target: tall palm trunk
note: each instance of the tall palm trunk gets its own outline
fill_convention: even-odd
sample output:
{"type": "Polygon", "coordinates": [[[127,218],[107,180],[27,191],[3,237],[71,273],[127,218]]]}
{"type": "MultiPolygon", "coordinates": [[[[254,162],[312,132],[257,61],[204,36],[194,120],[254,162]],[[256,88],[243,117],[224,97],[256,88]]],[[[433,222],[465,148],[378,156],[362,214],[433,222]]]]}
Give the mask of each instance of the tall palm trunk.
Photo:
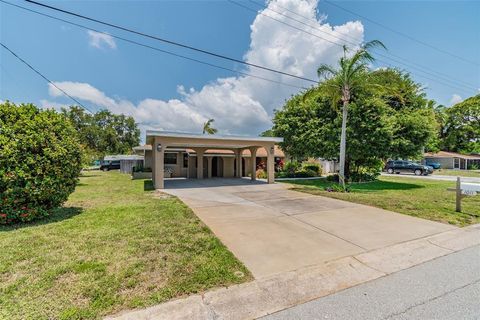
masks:
{"type": "Polygon", "coordinates": [[[340,167],[339,178],[340,182],[345,189],[345,169],[346,147],[346,127],[347,123],[348,107],[348,100],[350,99],[343,99],[342,118],[341,138],[340,145],[340,161],[339,165],[340,167]]]}

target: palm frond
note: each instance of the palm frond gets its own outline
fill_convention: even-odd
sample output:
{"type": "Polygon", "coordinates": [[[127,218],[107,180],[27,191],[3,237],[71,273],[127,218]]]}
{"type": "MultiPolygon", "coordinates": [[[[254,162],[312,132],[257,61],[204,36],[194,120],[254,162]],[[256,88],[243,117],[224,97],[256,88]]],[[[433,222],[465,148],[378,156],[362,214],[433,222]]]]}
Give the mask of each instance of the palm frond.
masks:
{"type": "Polygon", "coordinates": [[[323,64],[318,67],[317,72],[318,77],[321,78],[321,77],[326,78],[333,76],[337,73],[337,70],[336,70],[331,66],[327,64],[323,64]]]}

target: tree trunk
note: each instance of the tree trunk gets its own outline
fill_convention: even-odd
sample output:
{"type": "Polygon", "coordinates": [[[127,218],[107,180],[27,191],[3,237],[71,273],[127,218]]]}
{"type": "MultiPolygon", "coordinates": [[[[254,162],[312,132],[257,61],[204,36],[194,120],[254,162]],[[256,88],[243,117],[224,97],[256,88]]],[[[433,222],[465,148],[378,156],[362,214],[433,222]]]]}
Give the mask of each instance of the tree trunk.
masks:
{"type": "Polygon", "coordinates": [[[341,138],[340,145],[340,156],[339,171],[340,169],[339,176],[339,180],[343,187],[345,188],[345,169],[346,147],[346,131],[348,108],[348,100],[344,100],[343,102],[342,119],[341,138]]]}

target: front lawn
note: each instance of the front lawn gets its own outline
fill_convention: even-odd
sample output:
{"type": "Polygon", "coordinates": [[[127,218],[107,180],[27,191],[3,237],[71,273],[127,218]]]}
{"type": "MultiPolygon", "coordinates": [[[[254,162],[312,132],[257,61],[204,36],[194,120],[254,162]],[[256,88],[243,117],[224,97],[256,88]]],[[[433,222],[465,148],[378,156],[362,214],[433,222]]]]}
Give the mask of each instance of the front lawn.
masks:
{"type": "Polygon", "coordinates": [[[475,177],[480,178],[480,170],[461,170],[443,169],[439,169],[434,171],[434,175],[456,176],[465,177],[475,177]]]}
{"type": "Polygon", "coordinates": [[[28,225],[19,225],[12,227],[0,227],[0,319],[92,319],[124,309],[147,306],[185,295],[206,290],[210,288],[248,281],[252,278],[249,272],[193,213],[189,208],[176,198],[162,197],[152,191],[144,191],[144,180],[131,181],[129,176],[115,172],[104,173],[96,171],[85,174],[66,205],[47,220],[28,225]]]}
{"type": "Polygon", "coordinates": [[[294,190],[330,197],[373,206],[413,216],[441,222],[453,224],[459,226],[464,226],[480,222],[480,196],[470,197],[462,199],[463,213],[455,213],[455,193],[447,190],[447,188],[455,187],[455,182],[450,182],[421,179],[416,179],[405,177],[393,177],[381,176],[378,181],[367,183],[352,184],[350,193],[328,192],[324,188],[332,184],[325,179],[315,180],[307,180],[287,181],[294,185],[294,190]]]}

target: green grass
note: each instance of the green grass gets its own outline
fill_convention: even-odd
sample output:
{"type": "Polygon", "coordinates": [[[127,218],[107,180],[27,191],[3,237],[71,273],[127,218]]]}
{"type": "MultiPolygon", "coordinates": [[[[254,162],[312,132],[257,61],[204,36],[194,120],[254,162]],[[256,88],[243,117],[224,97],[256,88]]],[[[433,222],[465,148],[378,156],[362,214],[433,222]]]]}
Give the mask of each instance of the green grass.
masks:
{"type": "Polygon", "coordinates": [[[456,176],[465,177],[475,177],[480,178],[480,170],[460,170],[444,169],[434,170],[434,175],[456,176]]]}
{"type": "Polygon", "coordinates": [[[189,208],[176,198],[159,196],[152,191],[144,191],[145,183],[141,180],[130,181],[129,176],[113,172],[88,172],[80,180],[80,184],[64,207],[59,209],[48,219],[34,224],[0,228],[0,319],[93,319],[125,309],[147,306],[185,295],[204,291],[210,288],[243,282],[251,279],[250,273],[193,213],[189,208]]]}
{"type": "Polygon", "coordinates": [[[459,226],[464,226],[476,223],[480,223],[480,196],[467,197],[462,200],[462,213],[455,212],[455,193],[447,190],[447,188],[455,187],[455,182],[436,181],[432,180],[394,177],[387,177],[383,176],[378,180],[373,182],[367,183],[352,184],[350,193],[328,192],[324,188],[332,184],[324,179],[316,180],[307,180],[287,181],[294,185],[294,190],[300,191],[373,206],[413,216],[440,222],[447,223],[459,226]]]}

